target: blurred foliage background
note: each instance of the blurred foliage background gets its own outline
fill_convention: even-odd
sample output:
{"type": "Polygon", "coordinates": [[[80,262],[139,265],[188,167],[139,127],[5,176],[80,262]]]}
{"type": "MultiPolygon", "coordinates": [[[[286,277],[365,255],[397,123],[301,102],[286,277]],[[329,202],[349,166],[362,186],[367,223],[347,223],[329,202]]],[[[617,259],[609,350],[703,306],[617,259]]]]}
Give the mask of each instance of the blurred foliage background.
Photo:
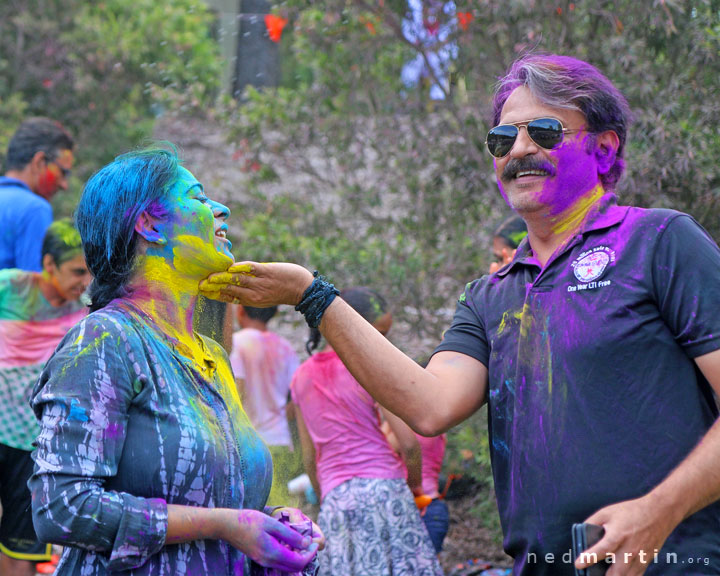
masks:
{"type": "MultiPolygon", "coordinates": [[[[0,3],[0,151],[23,117],[40,113],[58,118],[76,134],[78,163],[72,193],[56,197],[58,215],[71,213],[84,178],[112,157],[152,136],[160,114],[192,133],[192,126],[207,125],[222,135],[231,174],[203,176],[226,187],[224,198],[238,217],[233,239],[241,259],[290,260],[321,270],[339,285],[370,284],[389,296],[401,327],[394,341],[418,360],[429,355],[451,317],[455,299],[465,283],[488,269],[491,231],[508,213],[497,193],[491,162],[483,147],[493,83],[520,53],[537,50],[575,55],[598,66],[626,95],[636,117],[626,155],[628,170],[618,189],[623,203],[670,207],[691,213],[717,238],[720,233],[720,130],[720,0],[606,0],[569,2],[558,0],[458,0],[454,3],[426,0],[422,39],[402,33],[412,15],[406,0],[288,0],[271,3],[275,13],[288,21],[280,39],[281,86],[259,90],[250,87],[236,100],[220,92],[220,60],[213,13],[199,0],[6,0],[0,3]],[[402,66],[419,57],[426,73],[414,87],[401,81],[402,66]],[[452,54],[440,72],[427,65],[443,49],[452,54]],[[441,89],[442,100],[429,98],[433,84],[441,89]]],[[[489,466],[484,413],[450,432],[447,470],[471,472],[489,487],[489,466]]],[[[193,164],[192,145],[187,146],[188,166],[201,172],[206,166],[193,164]]]]}

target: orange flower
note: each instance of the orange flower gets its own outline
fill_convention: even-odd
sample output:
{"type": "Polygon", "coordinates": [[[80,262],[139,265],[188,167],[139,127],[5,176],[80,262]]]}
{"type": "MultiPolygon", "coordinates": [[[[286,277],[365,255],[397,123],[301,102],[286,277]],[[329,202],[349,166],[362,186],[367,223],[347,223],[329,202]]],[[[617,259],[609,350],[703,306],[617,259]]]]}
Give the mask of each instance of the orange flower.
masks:
{"type": "Polygon", "coordinates": [[[281,39],[283,28],[288,24],[288,19],[274,14],[267,14],[264,18],[269,37],[271,41],[278,43],[281,39]]]}
{"type": "Polygon", "coordinates": [[[457,15],[458,24],[463,31],[466,31],[474,18],[473,14],[470,12],[458,12],[457,15]]]}

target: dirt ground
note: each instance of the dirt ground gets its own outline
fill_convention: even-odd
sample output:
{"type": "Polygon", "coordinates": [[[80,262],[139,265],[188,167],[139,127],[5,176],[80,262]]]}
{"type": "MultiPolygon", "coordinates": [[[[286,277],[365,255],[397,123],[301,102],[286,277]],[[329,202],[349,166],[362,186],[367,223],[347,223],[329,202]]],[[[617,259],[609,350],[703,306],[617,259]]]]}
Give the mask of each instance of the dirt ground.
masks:
{"type": "Polygon", "coordinates": [[[492,533],[484,527],[481,520],[472,511],[475,506],[474,498],[469,496],[461,499],[448,501],[448,505],[450,513],[450,525],[440,557],[441,564],[446,574],[449,574],[454,567],[471,559],[480,559],[502,567],[511,567],[511,559],[503,552],[500,542],[495,542],[492,533]]]}

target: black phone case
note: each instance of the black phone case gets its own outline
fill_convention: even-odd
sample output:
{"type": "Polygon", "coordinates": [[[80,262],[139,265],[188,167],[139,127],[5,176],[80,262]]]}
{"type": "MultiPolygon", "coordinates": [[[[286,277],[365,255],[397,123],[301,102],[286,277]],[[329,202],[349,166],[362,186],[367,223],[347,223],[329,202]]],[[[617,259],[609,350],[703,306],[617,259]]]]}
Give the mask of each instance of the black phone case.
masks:
{"type": "MultiPolygon", "coordinates": [[[[572,538],[573,562],[578,558],[581,553],[591,547],[603,537],[604,533],[604,529],[600,526],[586,523],[572,525],[572,538]]],[[[611,565],[603,559],[599,558],[599,562],[589,568],[580,570],[575,567],[575,572],[576,576],[604,576],[611,565]]]]}

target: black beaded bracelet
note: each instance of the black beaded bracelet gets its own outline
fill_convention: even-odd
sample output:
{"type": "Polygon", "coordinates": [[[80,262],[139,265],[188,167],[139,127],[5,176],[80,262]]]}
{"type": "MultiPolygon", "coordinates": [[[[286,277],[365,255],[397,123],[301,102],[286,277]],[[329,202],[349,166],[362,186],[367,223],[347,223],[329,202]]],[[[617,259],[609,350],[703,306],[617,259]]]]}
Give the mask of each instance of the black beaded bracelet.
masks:
{"type": "Polygon", "coordinates": [[[333,284],[328,282],[315,270],[313,273],[314,279],[310,286],[305,291],[295,310],[303,314],[309,327],[314,328],[318,327],[325,311],[334,299],[340,293],[333,284]]]}

